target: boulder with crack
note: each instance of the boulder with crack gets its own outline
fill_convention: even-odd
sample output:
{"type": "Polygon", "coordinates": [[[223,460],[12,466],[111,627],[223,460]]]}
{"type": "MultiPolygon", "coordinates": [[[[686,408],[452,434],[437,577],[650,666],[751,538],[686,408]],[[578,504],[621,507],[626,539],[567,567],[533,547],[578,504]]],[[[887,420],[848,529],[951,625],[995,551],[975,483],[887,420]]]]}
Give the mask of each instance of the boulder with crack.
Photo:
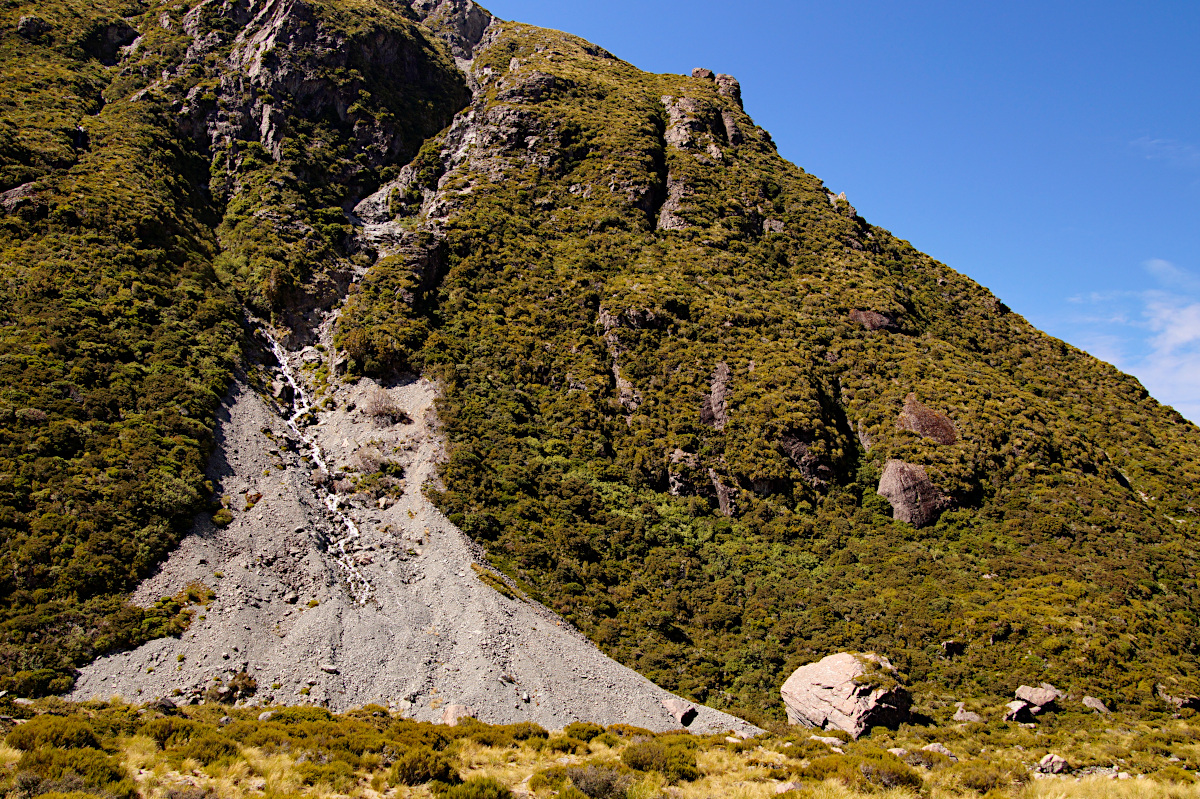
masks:
{"type": "Polygon", "coordinates": [[[908,719],[911,699],[907,690],[898,684],[896,671],[887,659],[875,654],[838,653],[797,669],[784,683],[781,692],[790,724],[823,729],[839,729],[856,738],[873,726],[896,726],[908,719]]]}

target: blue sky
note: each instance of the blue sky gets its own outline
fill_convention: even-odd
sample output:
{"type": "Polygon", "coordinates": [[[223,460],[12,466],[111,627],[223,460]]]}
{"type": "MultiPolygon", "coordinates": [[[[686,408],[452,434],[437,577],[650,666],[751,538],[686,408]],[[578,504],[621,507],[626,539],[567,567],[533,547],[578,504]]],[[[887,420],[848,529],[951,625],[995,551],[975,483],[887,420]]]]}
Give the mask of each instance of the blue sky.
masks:
{"type": "Polygon", "coordinates": [[[740,79],[747,111],[777,141],[781,154],[848,196],[860,214],[986,286],[1033,324],[1139,377],[1155,397],[1200,423],[1200,1],[960,2],[857,0],[725,2],[484,0],[497,16],[575,33],[648,71],[687,72],[700,65],[740,79]]]}

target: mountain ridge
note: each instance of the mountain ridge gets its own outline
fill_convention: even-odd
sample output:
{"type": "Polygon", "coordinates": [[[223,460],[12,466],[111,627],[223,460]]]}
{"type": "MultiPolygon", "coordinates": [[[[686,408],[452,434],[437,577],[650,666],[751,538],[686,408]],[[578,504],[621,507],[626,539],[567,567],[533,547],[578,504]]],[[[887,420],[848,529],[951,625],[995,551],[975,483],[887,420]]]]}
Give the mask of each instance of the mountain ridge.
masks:
{"type": "MultiPolygon", "coordinates": [[[[67,379],[95,332],[53,321],[41,329],[26,323],[58,300],[52,288],[8,303],[6,416],[14,440],[42,450],[5,454],[6,612],[8,685],[23,691],[62,690],[70,668],[108,647],[123,648],[183,624],[181,607],[130,625],[119,599],[178,542],[190,511],[203,506],[201,471],[217,400],[239,354],[238,303],[276,322],[290,348],[312,344],[317,323],[336,307],[336,352],[311,374],[317,388],[339,376],[420,371],[439,379],[450,455],[437,505],[488,550],[494,564],[575,624],[618,660],[686,696],[752,714],[779,714],[774,694],[789,669],[844,647],[881,650],[933,698],[954,691],[1007,695],[1012,681],[1045,678],[1146,707],[1199,691],[1194,675],[1197,428],[1150,399],[1136,381],[1035,330],[981,287],[869,223],[817,179],[779,158],[768,135],[745,114],[735,80],[699,69],[691,76],[647,75],[578,38],[488,18],[472,4],[448,0],[394,8],[368,3],[219,4],[141,12],[142,38],[109,67],[86,55],[95,32],[118,26],[108,6],[87,6],[91,26],[59,45],[60,26],[27,39],[9,25],[2,45],[29,64],[53,54],[64,80],[109,80],[98,116],[87,117],[91,150],[65,145],[52,154],[5,148],[6,234],[6,272],[33,246],[61,254],[83,230],[113,238],[110,282],[139,309],[141,285],[122,264],[161,265],[150,307],[181,309],[203,297],[210,315],[150,320],[148,346],[171,369],[206,375],[205,388],[189,400],[102,399],[112,380],[67,379]],[[113,534],[63,521],[64,500],[21,489],[50,463],[68,484],[113,461],[63,437],[82,428],[103,440],[139,400],[147,403],[154,452],[174,452],[187,464],[143,476],[125,503],[137,513],[163,485],[179,485],[180,500],[150,521],[131,519],[116,540],[157,537],[145,556],[124,555],[88,589],[50,573],[21,576],[21,564],[52,557],[89,564],[113,534]],[[176,148],[188,190],[164,258],[156,253],[163,226],[153,199],[131,205],[120,184],[166,141],[176,148]],[[72,643],[64,657],[31,642],[28,610],[51,608],[72,643]],[[55,371],[60,385],[13,370],[15,348],[49,354],[24,368],[55,371]],[[91,650],[80,641],[113,618],[121,634],[91,650]],[[207,335],[220,355],[169,363],[207,335]],[[87,413],[49,398],[73,387],[87,413]],[[37,397],[14,388],[22,381],[46,387],[37,397]],[[946,656],[946,640],[962,642],[964,656],[946,656]],[[247,61],[247,42],[273,42],[247,61]],[[190,269],[195,288],[170,285],[190,269]],[[46,348],[56,324],[70,335],[46,348]],[[141,244],[120,256],[120,237],[141,244]]],[[[70,260],[43,281],[84,288],[83,270],[70,260]]],[[[167,168],[152,197],[178,199],[167,168]]],[[[24,124],[7,100],[5,125],[24,124]]]]}

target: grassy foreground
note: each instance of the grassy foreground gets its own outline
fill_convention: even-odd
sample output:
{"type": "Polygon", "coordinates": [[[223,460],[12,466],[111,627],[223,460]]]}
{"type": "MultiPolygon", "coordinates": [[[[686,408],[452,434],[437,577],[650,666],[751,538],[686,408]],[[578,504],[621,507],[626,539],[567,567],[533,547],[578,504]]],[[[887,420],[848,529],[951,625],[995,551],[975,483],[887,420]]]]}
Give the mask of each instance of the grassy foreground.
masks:
{"type": "Polygon", "coordinates": [[[675,733],[658,734],[618,724],[607,729],[581,721],[554,733],[530,723],[492,727],[469,719],[455,727],[410,721],[373,705],[338,716],[313,707],[276,709],[268,720],[258,720],[262,711],[209,704],[168,713],[118,702],[71,704],[49,698],[34,704],[6,705],[6,737],[0,747],[0,788],[7,797],[188,799],[270,797],[439,797],[443,799],[504,799],[511,796],[613,799],[732,797],[974,796],[1005,797],[1200,797],[1193,773],[1200,765],[1200,726],[1195,717],[1146,722],[1127,718],[1061,714],[1033,728],[1000,723],[878,729],[856,742],[837,741],[828,733],[782,727],[754,740],[675,733]],[[1068,774],[1033,777],[1040,759],[1052,752],[1067,758],[1068,774]],[[932,743],[945,747],[941,752],[923,750],[932,743]]]}

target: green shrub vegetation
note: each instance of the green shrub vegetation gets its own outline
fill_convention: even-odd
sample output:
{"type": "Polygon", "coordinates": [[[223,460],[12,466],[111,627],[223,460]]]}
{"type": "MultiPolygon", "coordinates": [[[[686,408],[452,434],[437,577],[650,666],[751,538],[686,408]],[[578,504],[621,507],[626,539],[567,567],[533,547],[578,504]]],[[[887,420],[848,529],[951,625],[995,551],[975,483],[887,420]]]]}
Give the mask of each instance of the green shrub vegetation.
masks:
{"type": "Polygon", "coordinates": [[[979,286],[860,217],[815,178],[780,158],[768,137],[716,83],[699,78],[645,74],[572,36],[506,23],[494,45],[478,58],[493,74],[475,108],[477,118],[514,113],[537,143],[494,144],[492,161],[473,160],[445,173],[445,276],[433,290],[415,291],[416,267],[398,256],[380,261],[347,302],[338,333],[357,370],[415,369],[439,378],[450,454],[438,503],[453,521],[486,546],[494,564],[586,633],[612,656],[675,691],[756,719],[782,717],[776,690],[792,668],[842,649],[884,652],[912,684],[995,698],[1040,680],[1128,705],[1162,710],[1156,685],[1176,696],[1197,694],[1199,592],[1196,580],[1200,431],[1110,366],[1038,331],[979,286]],[[891,458],[921,465],[948,502],[939,519],[921,529],[897,520],[875,488],[891,458]],[[896,425],[908,394],[952,421],[955,443],[941,444],[896,425]],[[666,143],[670,98],[692,98],[693,144],[681,148],[666,143]],[[729,370],[728,421],[719,426],[706,403],[719,368],[729,370]],[[674,230],[656,228],[670,184],[684,187],[674,230]],[[855,311],[879,313],[887,325],[867,330],[855,311]],[[732,494],[728,515],[720,507],[717,482],[732,494]],[[499,181],[473,169],[503,170],[499,181]],[[520,88],[537,74],[537,92],[520,88]]]}

